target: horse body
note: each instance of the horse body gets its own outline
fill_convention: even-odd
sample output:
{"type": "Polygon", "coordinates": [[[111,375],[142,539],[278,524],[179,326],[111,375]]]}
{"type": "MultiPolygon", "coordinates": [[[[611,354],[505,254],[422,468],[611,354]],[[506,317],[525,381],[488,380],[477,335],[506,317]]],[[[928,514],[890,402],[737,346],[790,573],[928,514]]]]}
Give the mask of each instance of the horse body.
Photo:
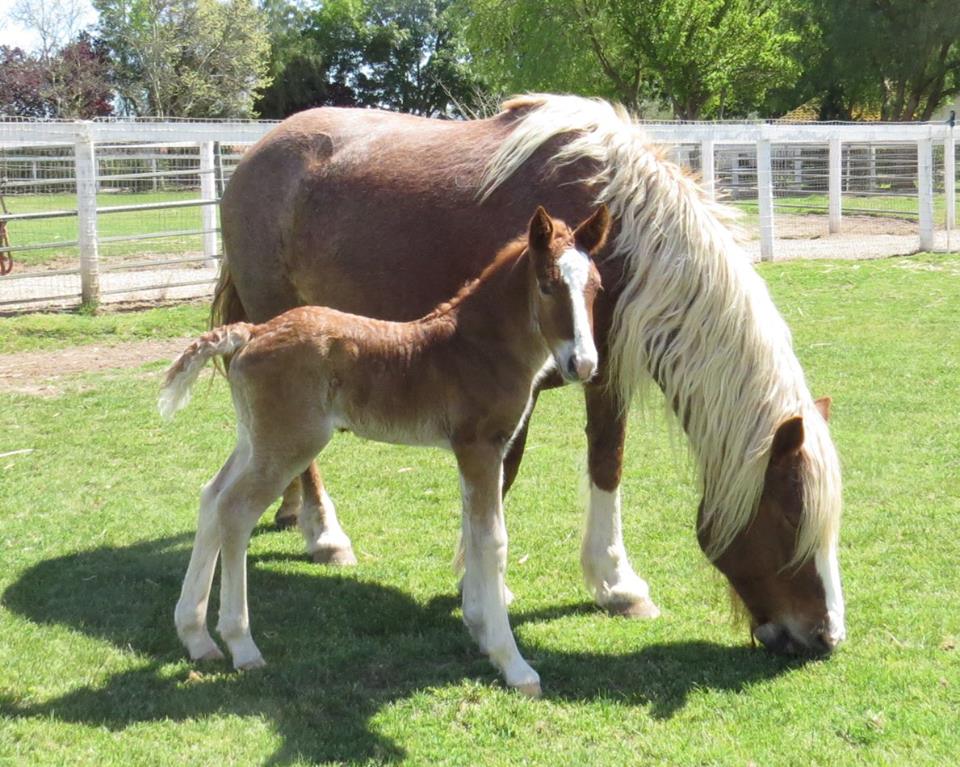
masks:
{"type": "MultiPolygon", "coordinates": [[[[590,325],[600,278],[588,256],[603,244],[610,222],[604,207],[573,232],[538,208],[525,239],[507,246],[479,278],[420,320],[398,324],[314,306],[294,308],[262,324],[238,323],[214,329],[193,342],[169,369],[160,401],[160,412],[169,417],[187,402],[190,387],[206,360],[218,355],[233,355],[228,373],[238,424],[237,447],[204,491],[196,541],[175,615],[179,634],[194,660],[221,656],[206,628],[206,607],[218,550],[223,554],[220,629],[237,668],[252,668],[264,663],[250,633],[246,600],[245,553],[251,530],[267,506],[296,475],[315,495],[318,478],[310,465],[337,428],[382,441],[449,448],[456,454],[463,496],[464,620],[509,684],[529,694],[539,694],[539,678],[520,656],[507,623],[504,582],[506,538],[501,501],[502,459],[528,407],[536,379],[550,359],[569,379],[588,380],[596,370],[597,356],[590,325]]],[[[343,546],[345,538],[327,497],[305,506],[299,519],[309,550],[343,546]]]]}
{"type": "MultiPolygon", "coordinates": [[[[614,216],[610,240],[596,261],[605,287],[594,305],[594,332],[600,356],[599,375],[586,385],[589,504],[581,556],[587,586],[599,604],[618,614],[657,616],[646,582],[634,572],[622,542],[620,482],[626,423],[625,405],[652,380],[663,392],[690,440],[704,494],[696,530],[707,557],[724,573],[749,609],[757,638],[774,649],[830,650],[845,634],[836,545],[840,503],[839,465],[826,426],[826,408],[813,402],[791,345],[790,335],[761,282],[731,234],[725,209],[705,199],[695,182],[648,145],[641,131],[608,104],[571,97],[531,96],[509,102],[503,113],[484,121],[446,122],[365,110],[320,109],[293,116],[261,140],[241,161],[224,195],[221,210],[226,259],[214,312],[218,320],[264,319],[305,302],[395,320],[416,318],[478,271],[522,223],[523,213],[539,202],[567,220],[581,220],[597,201],[607,202],[614,216]]],[[[522,424],[505,463],[505,489],[514,478],[526,435],[522,424]]],[[[285,496],[282,514],[300,497],[293,491],[285,496]]]]}

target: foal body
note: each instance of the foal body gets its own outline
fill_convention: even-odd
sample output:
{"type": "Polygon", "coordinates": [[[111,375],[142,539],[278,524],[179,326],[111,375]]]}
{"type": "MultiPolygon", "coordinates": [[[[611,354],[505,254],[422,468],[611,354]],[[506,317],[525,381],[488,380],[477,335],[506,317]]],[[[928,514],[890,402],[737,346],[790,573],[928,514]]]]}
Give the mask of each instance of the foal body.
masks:
{"type": "MultiPolygon", "coordinates": [[[[237,448],[203,491],[196,540],[175,614],[178,633],[194,660],[223,657],[206,628],[207,604],[218,552],[222,555],[220,632],[238,669],[262,666],[263,659],[251,636],[246,596],[246,550],[252,529],[267,507],[296,475],[316,491],[320,480],[311,462],[338,428],[383,442],[444,447],[454,451],[459,469],[463,504],[462,535],[464,550],[463,617],[473,636],[512,686],[532,695],[540,693],[539,677],[519,654],[507,619],[504,579],[507,540],[501,500],[503,457],[528,407],[537,377],[553,361],[566,378],[587,381],[595,371],[598,356],[591,332],[593,299],[599,287],[599,276],[588,256],[602,246],[610,221],[603,207],[574,232],[539,209],[531,220],[528,236],[506,247],[478,279],[422,319],[407,323],[384,322],[320,307],[299,307],[258,326],[239,322],[210,331],[193,343],[169,369],[160,403],[161,413],[171,415],[186,403],[189,387],[206,361],[215,355],[233,355],[228,374],[238,422],[237,448]]],[[[342,548],[345,539],[327,495],[307,492],[305,498],[322,498],[304,507],[299,523],[311,555],[342,548]]]]}

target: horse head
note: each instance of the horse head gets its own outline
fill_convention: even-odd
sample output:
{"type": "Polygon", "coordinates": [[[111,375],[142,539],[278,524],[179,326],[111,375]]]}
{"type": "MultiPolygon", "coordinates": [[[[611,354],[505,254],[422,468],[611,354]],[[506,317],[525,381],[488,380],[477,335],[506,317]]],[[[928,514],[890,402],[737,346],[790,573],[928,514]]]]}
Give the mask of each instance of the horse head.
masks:
{"type": "Polygon", "coordinates": [[[593,335],[593,302],[601,286],[600,275],[592,259],[593,255],[603,247],[610,227],[610,215],[605,205],[601,205],[593,214],[572,230],[564,222],[550,217],[543,207],[538,207],[529,224],[527,245],[536,286],[533,291],[534,315],[559,371],[567,381],[588,381],[597,369],[598,354],[593,335]]]}
{"type": "MultiPolygon", "coordinates": [[[[750,615],[752,635],[771,651],[784,654],[828,654],[845,637],[844,610],[837,560],[835,531],[820,531],[819,541],[811,542],[817,521],[809,518],[822,485],[836,481],[835,490],[839,490],[839,477],[823,477],[835,470],[835,462],[818,455],[820,445],[808,444],[808,433],[817,428],[824,429],[829,412],[829,399],[816,401],[816,410],[784,420],[777,428],[772,441],[758,508],[750,524],[740,530],[725,549],[712,561],[725,576],[750,615]]],[[[703,524],[703,506],[701,502],[698,524],[698,536],[701,547],[708,552],[714,531],[709,523],[703,524]]],[[[828,493],[838,501],[840,493],[828,493]]]]}

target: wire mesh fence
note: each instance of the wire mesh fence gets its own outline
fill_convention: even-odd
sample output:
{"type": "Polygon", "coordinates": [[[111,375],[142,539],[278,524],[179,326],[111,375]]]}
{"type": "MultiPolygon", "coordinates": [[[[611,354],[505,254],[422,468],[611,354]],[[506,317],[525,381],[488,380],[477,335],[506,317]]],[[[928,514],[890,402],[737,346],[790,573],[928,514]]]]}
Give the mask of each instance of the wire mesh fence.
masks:
{"type": "MultiPolygon", "coordinates": [[[[0,312],[73,305],[82,301],[161,300],[210,294],[221,252],[216,204],[245,149],[274,125],[268,122],[117,121],[92,123],[0,121],[0,273],[0,312]]],[[[805,125],[652,123],[641,126],[654,142],[672,145],[673,158],[699,174],[716,195],[741,211],[748,251],[756,258],[867,257],[912,253],[920,249],[950,249],[955,241],[957,152],[952,129],[942,125],[805,125]]]]}

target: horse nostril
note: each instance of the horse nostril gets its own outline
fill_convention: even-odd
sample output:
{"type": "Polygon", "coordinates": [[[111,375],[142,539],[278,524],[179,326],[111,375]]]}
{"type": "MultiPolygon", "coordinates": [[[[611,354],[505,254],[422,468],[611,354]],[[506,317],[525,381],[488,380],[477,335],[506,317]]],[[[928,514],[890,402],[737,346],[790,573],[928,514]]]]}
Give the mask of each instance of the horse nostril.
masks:
{"type": "Polygon", "coordinates": [[[570,378],[578,378],[578,362],[575,356],[570,356],[567,361],[567,372],[570,378]]]}

